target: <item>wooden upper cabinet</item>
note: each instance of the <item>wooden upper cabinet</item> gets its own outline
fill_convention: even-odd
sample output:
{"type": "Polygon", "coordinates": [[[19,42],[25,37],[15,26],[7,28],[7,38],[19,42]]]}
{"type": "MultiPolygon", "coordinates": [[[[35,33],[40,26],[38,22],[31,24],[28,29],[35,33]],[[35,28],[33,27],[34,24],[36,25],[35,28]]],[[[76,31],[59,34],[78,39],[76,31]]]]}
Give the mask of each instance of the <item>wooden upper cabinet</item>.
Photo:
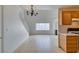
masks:
{"type": "Polygon", "coordinates": [[[79,11],[72,11],[71,15],[73,19],[74,18],[79,18],[79,11]]]}
{"type": "Polygon", "coordinates": [[[67,11],[62,11],[62,25],[71,25],[72,23],[72,21],[71,12],[67,11]]]}

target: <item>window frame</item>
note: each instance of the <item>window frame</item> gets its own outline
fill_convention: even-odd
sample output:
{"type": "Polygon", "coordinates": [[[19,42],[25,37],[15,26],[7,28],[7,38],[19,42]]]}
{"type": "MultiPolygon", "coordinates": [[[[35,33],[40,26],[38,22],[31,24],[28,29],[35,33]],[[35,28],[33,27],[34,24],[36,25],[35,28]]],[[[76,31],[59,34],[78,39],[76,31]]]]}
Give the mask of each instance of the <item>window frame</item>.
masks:
{"type": "Polygon", "coordinates": [[[49,31],[50,30],[50,23],[48,22],[47,23],[43,23],[43,22],[42,23],[37,23],[35,24],[35,30],[37,30],[37,31],[49,31]],[[45,27],[47,25],[47,27],[45,27]],[[48,27],[48,28],[47,27],[48,27]]]}

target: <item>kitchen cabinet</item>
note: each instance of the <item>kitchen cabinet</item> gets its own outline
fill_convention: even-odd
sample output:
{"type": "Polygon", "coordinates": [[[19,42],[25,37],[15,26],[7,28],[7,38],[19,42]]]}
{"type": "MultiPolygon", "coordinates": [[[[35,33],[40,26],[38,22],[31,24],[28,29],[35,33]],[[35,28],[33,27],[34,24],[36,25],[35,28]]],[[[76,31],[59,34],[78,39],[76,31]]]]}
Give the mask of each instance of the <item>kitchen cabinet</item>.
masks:
{"type": "Polygon", "coordinates": [[[59,43],[60,49],[61,47],[64,51],[70,53],[79,51],[78,50],[78,35],[76,34],[60,34],[60,39],[59,43]]]}
{"type": "Polygon", "coordinates": [[[79,18],[79,11],[62,11],[62,25],[72,25],[72,18],[79,18]]]}
{"type": "MultiPolygon", "coordinates": [[[[58,22],[59,36],[58,34],[59,44],[60,49],[61,48],[66,52],[77,52],[79,49],[79,45],[78,47],[79,43],[78,44],[79,40],[78,39],[79,35],[77,33],[71,34],[72,33],[68,33],[68,28],[79,28],[79,6],[65,6],[67,7],[63,6],[65,7],[59,8],[59,16],[58,20],[59,18],[58,22]],[[63,33],[65,34],[60,34],[63,33]]],[[[78,29],[78,31],[79,31],[79,30],[78,29]]]]}
{"type": "Polygon", "coordinates": [[[62,11],[62,25],[71,25],[72,23],[71,12],[67,11],[62,11]]]}
{"type": "Polygon", "coordinates": [[[67,36],[66,39],[66,52],[77,52],[78,50],[78,36],[67,36]]]}
{"type": "Polygon", "coordinates": [[[79,11],[72,11],[71,15],[73,19],[74,18],[79,18],[79,11]]]}

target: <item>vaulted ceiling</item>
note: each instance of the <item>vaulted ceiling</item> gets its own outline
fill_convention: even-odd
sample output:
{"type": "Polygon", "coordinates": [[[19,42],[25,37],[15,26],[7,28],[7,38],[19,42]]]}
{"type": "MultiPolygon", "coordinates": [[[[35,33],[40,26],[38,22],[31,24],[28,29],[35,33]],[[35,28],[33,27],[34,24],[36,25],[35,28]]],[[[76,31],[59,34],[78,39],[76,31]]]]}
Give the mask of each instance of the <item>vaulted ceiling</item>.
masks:
{"type": "MultiPolygon", "coordinates": [[[[34,5],[35,8],[39,10],[52,10],[54,8],[59,8],[63,6],[64,5],[34,5]]],[[[28,7],[30,9],[29,7],[31,6],[29,5],[23,5],[22,8],[25,9],[28,7]]]]}
{"type": "MultiPolygon", "coordinates": [[[[39,14],[37,16],[33,16],[27,15],[25,12],[25,22],[27,22],[29,26],[30,30],[29,29],[31,35],[32,34],[40,34],[38,33],[42,34],[46,34],[44,33],[49,34],[54,34],[56,27],[57,29],[56,25],[57,27],[58,14],[58,8],[63,7],[59,5],[35,5],[35,6],[39,11],[38,10],[39,14]],[[43,23],[47,22],[45,23],[50,23],[51,28],[50,29],[50,30],[46,32],[42,31],[40,32],[35,30],[35,24],[37,23],[41,23],[39,22],[43,23]]],[[[27,6],[30,6],[28,5],[24,6],[22,6],[23,10],[25,10],[27,6]]]]}

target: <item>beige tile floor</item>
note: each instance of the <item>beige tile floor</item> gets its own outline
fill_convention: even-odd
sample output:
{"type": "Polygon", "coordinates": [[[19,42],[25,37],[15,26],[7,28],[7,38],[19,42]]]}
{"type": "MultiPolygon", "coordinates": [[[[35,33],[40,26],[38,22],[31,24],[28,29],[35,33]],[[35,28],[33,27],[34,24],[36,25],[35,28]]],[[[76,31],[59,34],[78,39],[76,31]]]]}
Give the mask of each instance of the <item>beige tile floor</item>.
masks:
{"type": "Polygon", "coordinates": [[[32,35],[29,37],[30,38],[26,40],[21,46],[16,49],[15,53],[63,53],[64,51],[58,47],[58,37],[54,35],[32,35]]]}

